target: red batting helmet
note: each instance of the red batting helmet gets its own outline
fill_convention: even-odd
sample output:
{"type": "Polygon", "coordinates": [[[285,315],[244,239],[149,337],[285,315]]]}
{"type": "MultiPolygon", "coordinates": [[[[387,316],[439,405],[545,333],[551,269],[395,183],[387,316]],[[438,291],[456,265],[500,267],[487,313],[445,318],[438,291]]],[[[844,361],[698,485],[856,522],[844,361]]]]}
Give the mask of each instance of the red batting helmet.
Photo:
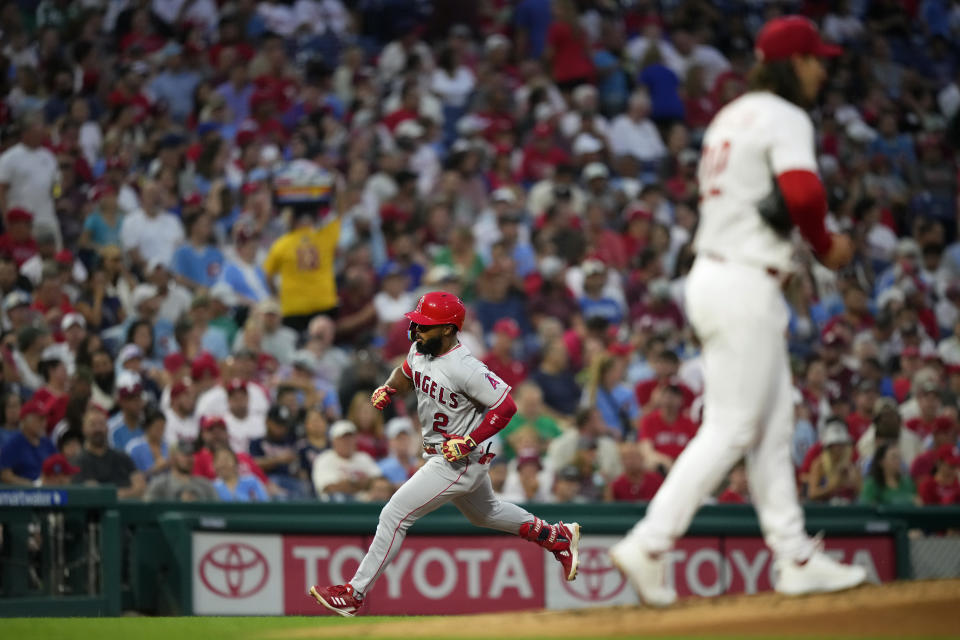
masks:
{"type": "Polygon", "coordinates": [[[466,311],[464,303],[457,297],[449,293],[441,291],[428,292],[420,298],[414,310],[405,314],[405,317],[415,324],[426,326],[452,324],[456,326],[458,330],[462,329],[466,311]]]}

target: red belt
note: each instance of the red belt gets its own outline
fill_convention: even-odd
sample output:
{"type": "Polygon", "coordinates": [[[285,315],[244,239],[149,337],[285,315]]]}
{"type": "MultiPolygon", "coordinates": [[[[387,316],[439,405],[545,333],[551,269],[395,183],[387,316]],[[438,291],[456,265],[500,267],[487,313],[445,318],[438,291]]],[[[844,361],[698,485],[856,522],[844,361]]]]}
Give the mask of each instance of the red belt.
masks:
{"type": "MultiPolygon", "coordinates": [[[[770,266],[759,266],[769,275],[775,278],[782,283],[785,283],[789,278],[791,274],[770,266]]],[[[724,263],[729,261],[724,256],[708,251],[698,254],[714,261],[724,263]]]]}

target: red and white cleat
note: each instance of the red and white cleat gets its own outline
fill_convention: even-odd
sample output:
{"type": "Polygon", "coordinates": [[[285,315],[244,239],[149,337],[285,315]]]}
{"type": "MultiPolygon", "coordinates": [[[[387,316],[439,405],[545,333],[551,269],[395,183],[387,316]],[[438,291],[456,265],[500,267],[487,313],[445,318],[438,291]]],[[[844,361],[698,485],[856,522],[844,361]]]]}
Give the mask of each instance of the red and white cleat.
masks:
{"type": "Polygon", "coordinates": [[[345,585],[337,585],[325,587],[313,586],[310,590],[310,595],[320,604],[329,610],[339,615],[346,617],[352,617],[356,615],[362,605],[362,600],[356,598],[351,584],[345,585]]]}
{"type": "Polygon", "coordinates": [[[553,554],[563,567],[566,580],[571,582],[576,578],[579,562],[580,525],[577,523],[566,524],[560,521],[556,526],[559,530],[558,540],[561,541],[560,548],[554,549],[553,554]],[[565,539],[567,544],[561,543],[565,539]]]}

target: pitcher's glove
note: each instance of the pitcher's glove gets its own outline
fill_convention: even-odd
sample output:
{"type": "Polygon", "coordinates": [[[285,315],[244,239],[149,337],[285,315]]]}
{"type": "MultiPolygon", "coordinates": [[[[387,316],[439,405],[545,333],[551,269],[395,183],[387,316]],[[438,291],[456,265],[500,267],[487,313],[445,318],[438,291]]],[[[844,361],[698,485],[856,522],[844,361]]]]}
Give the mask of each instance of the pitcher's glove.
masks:
{"type": "Polygon", "coordinates": [[[371,404],[377,409],[381,411],[389,405],[392,399],[391,396],[397,392],[397,390],[387,385],[383,385],[376,389],[371,396],[371,404]]]}
{"type": "Polygon", "coordinates": [[[451,437],[444,442],[441,447],[441,451],[446,460],[451,463],[460,460],[477,448],[477,443],[468,435],[466,436],[455,436],[451,437]]]}

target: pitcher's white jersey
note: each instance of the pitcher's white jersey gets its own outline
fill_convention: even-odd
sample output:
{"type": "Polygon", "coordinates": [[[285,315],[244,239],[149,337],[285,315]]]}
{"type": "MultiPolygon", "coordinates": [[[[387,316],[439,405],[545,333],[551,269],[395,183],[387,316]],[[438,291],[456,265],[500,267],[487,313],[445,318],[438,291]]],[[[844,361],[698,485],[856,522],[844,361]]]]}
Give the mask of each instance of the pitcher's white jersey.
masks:
{"type": "Polygon", "coordinates": [[[460,436],[468,435],[479,425],[486,411],[501,404],[511,389],[503,380],[489,370],[486,365],[473,356],[465,345],[459,343],[446,353],[435,357],[419,353],[413,343],[401,368],[404,375],[411,379],[417,394],[418,415],[421,423],[424,445],[440,446],[445,440],[443,433],[460,436]]]}
{"type": "Polygon", "coordinates": [[[793,249],[791,241],[777,234],[759,214],[757,204],[770,194],[777,175],[792,170],[817,171],[813,125],[807,113],[797,106],[770,92],[757,91],[745,94],[731,102],[718,113],[705,132],[698,174],[700,197],[700,221],[694,242],[695,252],[721,256],[728,260],[789,271],[793,249]]]}

